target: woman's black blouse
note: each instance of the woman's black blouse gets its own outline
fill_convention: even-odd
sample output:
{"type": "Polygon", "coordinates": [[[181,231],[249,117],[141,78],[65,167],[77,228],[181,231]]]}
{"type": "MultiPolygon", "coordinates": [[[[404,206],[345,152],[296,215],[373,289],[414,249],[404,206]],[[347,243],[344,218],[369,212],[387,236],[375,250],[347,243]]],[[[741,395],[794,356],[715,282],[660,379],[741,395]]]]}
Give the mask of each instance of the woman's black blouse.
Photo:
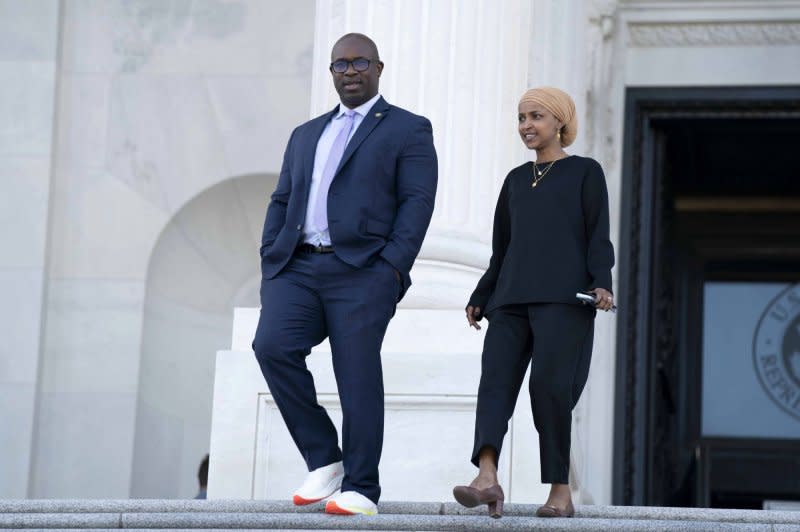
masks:
{"type": "Polygon", "coordinates": [[[533,187],[533,163],[529,162],[511,170],[503,184],[495,212],[490,265],[469,300],[469,305],[480,307],[482,316],[503,305],[550,302],[554,303],[579,304],[575,292],[595,288],[612,290],[611,268],[614,264],[614,250],[609,238],[609,212],[607,186],[601,166],[593,159],[573,155],[556,162],[547,174],[533,187]]]}

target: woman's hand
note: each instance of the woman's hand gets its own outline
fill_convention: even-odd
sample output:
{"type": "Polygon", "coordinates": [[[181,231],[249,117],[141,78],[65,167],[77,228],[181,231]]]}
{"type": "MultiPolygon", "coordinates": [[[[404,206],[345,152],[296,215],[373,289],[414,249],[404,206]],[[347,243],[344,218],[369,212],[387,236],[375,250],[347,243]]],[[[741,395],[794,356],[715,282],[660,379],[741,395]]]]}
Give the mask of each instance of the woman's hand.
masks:
{"type": "Polygon", "coordinates": [[[467,320],[470,326],[474,327],[476,330],[480,330],[481,326],[477,323],[480,318],[480,314],[481,310],[480,307],[474,306],[466,306],[466,314],[467,320]]]}
{"type": "Polygon", "coordinates": [[[613,306],[613,296],[608,290],[601,288],[590,289],[589,292],[595,295],[596,302],[595,304],[596,308],[605,311],[611,310],[613,306]]]}

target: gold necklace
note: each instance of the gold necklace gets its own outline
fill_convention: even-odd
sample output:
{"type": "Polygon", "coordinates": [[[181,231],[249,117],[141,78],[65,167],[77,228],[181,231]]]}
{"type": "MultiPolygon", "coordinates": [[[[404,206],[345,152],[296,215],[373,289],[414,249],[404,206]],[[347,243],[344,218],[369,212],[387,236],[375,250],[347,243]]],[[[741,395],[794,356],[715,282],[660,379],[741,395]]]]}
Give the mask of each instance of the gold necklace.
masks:
{"type": "Polygon", "coordinates": [[[533,189],[538,185],[539,181],[544,178],[553,166],[558,159],[557,159],[550,162],[544,170],[539,170],[536,163],[533,161],[534,179],[531,186],[533,189]]]}

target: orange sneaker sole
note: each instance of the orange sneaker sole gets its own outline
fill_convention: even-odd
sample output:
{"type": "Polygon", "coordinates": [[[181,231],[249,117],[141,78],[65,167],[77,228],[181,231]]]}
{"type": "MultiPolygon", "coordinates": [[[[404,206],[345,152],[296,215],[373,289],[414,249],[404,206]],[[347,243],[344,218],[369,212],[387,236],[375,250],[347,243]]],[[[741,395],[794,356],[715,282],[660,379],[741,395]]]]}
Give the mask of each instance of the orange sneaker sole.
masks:
{"type": "Polygon", "coordinates": [[[298,495],[294,495],[293,497],[293,501],[294,505],[301,506],[312,504],[320,501],[323,499],[306,499],[298,495]]]}
{"type": "Polygon", "coordinates": [[[329,501],[326,505],[325,511],[327,514],[346,515],[356,515],[355,513],[340,507],[333,501],[329,501]]]}

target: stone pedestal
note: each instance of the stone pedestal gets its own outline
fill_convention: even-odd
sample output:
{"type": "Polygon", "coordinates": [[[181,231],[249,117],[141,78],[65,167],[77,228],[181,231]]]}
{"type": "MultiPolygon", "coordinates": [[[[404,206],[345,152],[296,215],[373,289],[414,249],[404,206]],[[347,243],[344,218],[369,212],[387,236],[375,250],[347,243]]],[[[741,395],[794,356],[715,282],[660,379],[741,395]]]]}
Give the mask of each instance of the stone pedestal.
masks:
{"type": "MultiPolygon", "coordinates": [[[[479,332],[466,328],[462,313],[445,310],[399,309],[389,327],[382,352],[386,409],[384,446],[381,464],[382,499],[389,500],[440,501],[448,499],[453,486],[470,481],[477,470],[468,462],[472,451],[476,396],[480,372],[480,354],[485,328],[479,332]]],[[[258,309],[237,309],[231,350],[218,352],[212,426],[211,457],[208,496],[214,499],[288,499],[305,477],[306,468],[267,389],[250,346],[258,318],[258,309]]],[[[538,439],[530,421],[531,413],[527,398],[523,397],[511,422],[499,466],[499,476],[509,502],[542,500],[548,491],[539,482],[538,439]],[[525,475],[514,475],[514,471],[526,471],[525,475]]],[[[341,414],[331,363],[329,344],[325,342],[312,351],[307,363],[314,376],[320,404],[326,408],[337,426],[341,427],[341,414]]]]}

